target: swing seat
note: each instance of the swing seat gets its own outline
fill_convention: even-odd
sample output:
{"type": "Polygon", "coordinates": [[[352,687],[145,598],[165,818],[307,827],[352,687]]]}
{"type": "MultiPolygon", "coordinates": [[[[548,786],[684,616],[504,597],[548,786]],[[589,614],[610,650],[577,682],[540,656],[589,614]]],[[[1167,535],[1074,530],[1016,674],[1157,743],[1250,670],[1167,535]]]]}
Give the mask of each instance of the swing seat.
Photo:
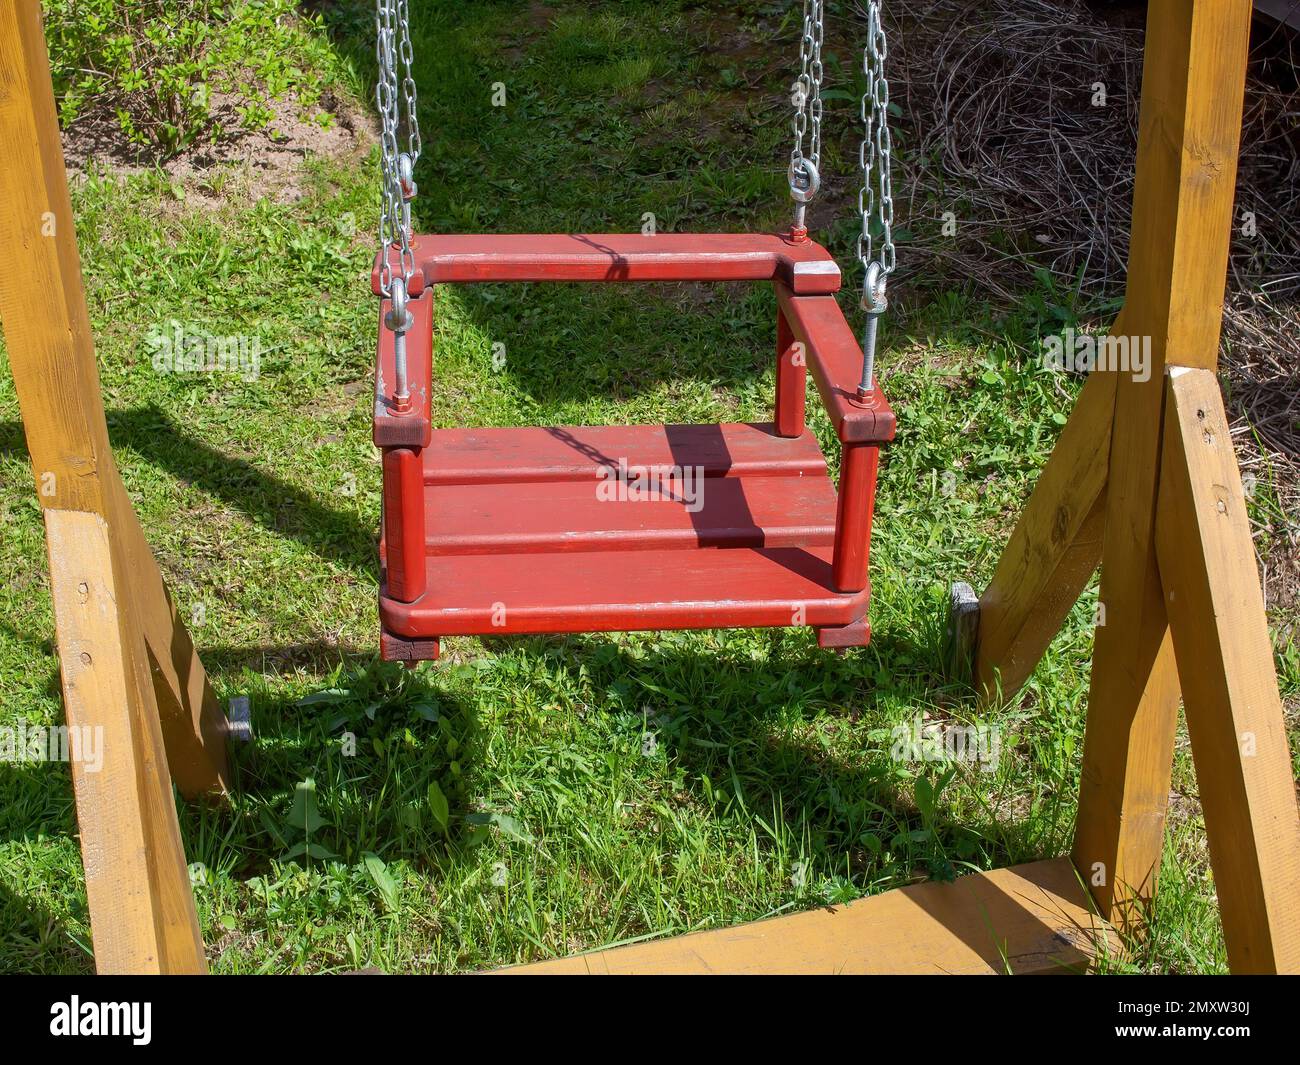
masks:
{"type": "Polygon", "coordinates": [[[417,268],[409,284],[414,325],[407,337],[410,408],[399,412],[393,396],[393,334],[379,328],[373,437],[383,456],[380,616],[382,658],[409,661],[436,658],[442,636],[801,626],[815,627],[823,647],[864,646],[869,639],[867,563],[879,446],[894,438],[894,416],[878,387],[862,402],[855,394],[863,353],[834,296],[841,278],[832,257],[815,243],[774,234],[421,236],[412,243],[417,268]],[[767,281],[777,294],[777,394],[773,422],[741,424],[433,429],[431,414],[433,284],[497,281],[767,281]],[[843,448],[838,491],[816,439],[803,422],[808,367],[843,448]]]}

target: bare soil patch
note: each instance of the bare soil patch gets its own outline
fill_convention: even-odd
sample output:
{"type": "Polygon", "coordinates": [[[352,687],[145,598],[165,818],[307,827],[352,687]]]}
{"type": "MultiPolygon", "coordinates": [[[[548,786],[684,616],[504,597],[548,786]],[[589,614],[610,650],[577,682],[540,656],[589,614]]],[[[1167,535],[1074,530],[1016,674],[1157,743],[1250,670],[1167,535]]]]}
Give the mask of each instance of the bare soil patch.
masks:
{"type": "Polygon", "coordinates": [[[93,169],[110,174],[130,174],[158,168],[185,190],[187,202],[217,207],[230,196],[213,191],[216,175],[237,175],[238,196],[247,202],[265,198],[280,203],[294,202],[303,196],[303,161],[311,156],[348,160],[363,158],[377,141],[375,117],[353,100],[339,93],[330,93],[315,110],[329,114],[334,120],[326,126],[306,115],[292,95],[270,103],[274,117],[264,130],[242,130],[235,108],[236,97],[213,94],[213,114],[227,132],[220,140],[201,142],[166,160],[157,161],[148,149],[129,143],[112,116],[100,113],[77,120],[61,133],[66,165],[75,174],[93,169]]]}

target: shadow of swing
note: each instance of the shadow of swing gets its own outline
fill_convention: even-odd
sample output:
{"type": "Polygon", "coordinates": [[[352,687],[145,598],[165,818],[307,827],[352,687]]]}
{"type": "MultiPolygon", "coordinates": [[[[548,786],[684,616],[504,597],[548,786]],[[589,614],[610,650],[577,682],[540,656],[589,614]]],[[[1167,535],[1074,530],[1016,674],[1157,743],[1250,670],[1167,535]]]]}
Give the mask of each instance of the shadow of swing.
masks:
{"type": "MultiPolygon", "coordinates": [[[[110,421],[115,442],[127,445],[155,465],[227,502],[276,534],[292,537],[322,556],[358,570],[374,566],[373,532],[352,515],[341,513],[243,459],[233,458],[191,439],[155,407],[115,413],[110,421]],[[283,501],[278,520],[266,520],[268,500],[283,501]]],[[[740,738],[745,754],[745,803],[751,810],[789,801],[781,783],[814,767],[813,777],[840,795],[870,792],[881,814],[906,826],[915,813],[894,789],[881,788],[878,774],[858,767],[828,764],[823,752],[777,740],[752,709],[734,707],[721,719],[728,724],[744,712],[756,730],[740,738]]],[[[904,896],[937,924],[966,939],[971,950],[992,963],[987,951],[997,949],[997,928],[1023,925],[1032,915],[1013,897],[994,893],[980,900],[987,918],[982,925],[971,924],[966,907],[958,918],[947,893],[907,889],[904,896]]],[[[282,647],[244,648],[205,648],[204,654],[215,666],[264,668],[268,665],[365,656],[358,650],[310,642],[282,647]]],[[[807,659],[758,669],[745,688],[753,693],[793,677],[800,684],[814,685],[825,669],[825,656],[815,652],[807,659]]],[[[249,794],[265,798],[292,788],[299,774],[299,766],[282,762],[263,770],[244,767],[249,794]]],[[[634,665],[668,677],[698,672],[707,656],[712,670],[719,667],[712,656],[666,652],[634,665]]],[[[936,660],[932,650],[881,637],[870,652],[886,673],[896,661],[936,660]]],[[[820,795],[796,790],[797,798],[786,816],[795,823],[824,824],[836,818],[820,795]]],[[[719,769],[720,762],[688,743],[673,752],[697,776],[719,769]]],[[[812,857],[833,867],[852,846],[834,833],[814,844],[812,857]]],[[[997,865],[1024,853],[1028,839],[1003,838],[981,861],[997,865]]],[[[936,819],[930,825],[939,853],[952,844],[957,832],[969,832],[973,826],[936,819]]],[[[295,706],[261,707],[261,725],[271,725],[269,739],[288,717],[304,712],[295,706]]],[[[250,849],[244,870],[264,870],[277,855],[279,845],[250,849]]],[[[583,658],[600,637],[558,637],[551,641],[583,658]]],[[[13,422],[0,425],[0,442],[7,450],[22,446],[21,426],[13,422]]],[[[1005,831],[1003,826],[988,825],[977,834],[993,839],[1005,831]]],[[[624,662],[614,673],[626,676],[630,663],[624,662]]],[[[422,855],[414,850],[406,856],[420,862],[422,855]]],[[[503,641],[485,641],[491,647],[503,641]]]]}
{"type": "MultiPolygon", "coordinates": [[[[238,456],[229,455],[189,435],[174,418],[156,406],[151,405],[124,410],[109,410],[107,416],[110,440],[116,451],[127,447],[151,465],[237,509],[252,522],[280,536],[295,540],[319,556],[359,573],[377,574],[377,530],[362,522],[356,515],[333,509],[308,492],[238,456]]],[[[0,422],[0,454],[26,454],[25,439],[21,422],[0,422]]],[[[380,473],[375,463],[376,484],[380,473]]]]}

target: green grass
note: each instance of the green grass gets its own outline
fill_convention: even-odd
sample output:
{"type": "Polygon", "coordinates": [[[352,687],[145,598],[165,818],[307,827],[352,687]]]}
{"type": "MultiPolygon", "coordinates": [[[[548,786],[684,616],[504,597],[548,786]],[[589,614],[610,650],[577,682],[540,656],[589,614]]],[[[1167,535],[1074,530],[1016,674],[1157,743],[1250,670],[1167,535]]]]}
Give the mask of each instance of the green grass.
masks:
{"type": "MultiPolygon", "coordinates": [[[[939,674],[940,611],[949,580],[985,582],[1078,387],[1043,373],[1033,355],[1041,332],[1055,330],[1057,297],[1044,287],[1007,312],[955,282],[917,280],[896,297],[879,365],[901,429],[882,466],[873,555],[873,645],[841,659],[819,650],[808,630],[447,640],[442,662],[409,672],[374,661],[379,473],[368,422],[375,307],[367,283],[377,200],[373,157],[365,168],[310,162],[299,203],[246,202],[234,175],[223,208],[189,206],[161,176],[86,180],[73,196],[111,435],[128,488],[221,697],[250,696],[257,744],[236,752],[239,789],[227,807],[179,807],[210,964],[218,972],[474,969],[730,923],[1064,852],[1072,835],[1096,588],[1087,593],[1021,697],[982,721],[1003,730],[998,771],[892,761],[890,730],[917,717],[976,724],[973,695],[939,674]],[[172,318],[217,335],[254,334],[266,351],[259,378],[155,373],[143,338],[172,318]]],[[[786,220],[784,69],[749,91],[734,88],[746,62],[698,43],[738,25],[694,4],[612,4],[605,14],[566,2],[548,19],[525,3],[412,5],[425,142],[416,215],[422,230],[636,230],[650,211],[664,230],[776,228],[786,220]],[[507,107],[490,105],[495,81],[507,84],[507,107]]],[[[491,287],[439,291],[434,416],[442,426],[763,419],[773,391],[773,296],[765,287],[491,287]],[[492,344],[506,344],[506,368],[492,369],[492,344]]],[[[0,971],[80,972],[92,965],[69,774],[63,766],[0,766],[0,971]]],[[[41,529],[11,378],[0,376],[0,725],[62,720],[41,529]]],[[[1178,802],[1152,937],[1121,970],[1221,971],[1225,966],[1198,809],[1178,802]]],[[[365,81],[370,9],[342,3],[325,10],[335,48],[365,81]]],[[[1196,794],[1185,738],[1179,745],[1175,792],[1196,794]]],[[[820,235],[849,263],[853,224],[820,235]]],[[[773,40],[748,23],[764,51],[789,54],[792,27],[773,40]]],[[[1294,645],[1279,658],[1288,691],[1300,689],[1294,645]]],[[[827,121],[848,132],[851,105],[835,104],[827,121]]],[[[854,152],[847,139],[827,152],[842,167],[854,152]]],[[[832,434],[819,413],[814,426],[828,450],[832,434]]]]}

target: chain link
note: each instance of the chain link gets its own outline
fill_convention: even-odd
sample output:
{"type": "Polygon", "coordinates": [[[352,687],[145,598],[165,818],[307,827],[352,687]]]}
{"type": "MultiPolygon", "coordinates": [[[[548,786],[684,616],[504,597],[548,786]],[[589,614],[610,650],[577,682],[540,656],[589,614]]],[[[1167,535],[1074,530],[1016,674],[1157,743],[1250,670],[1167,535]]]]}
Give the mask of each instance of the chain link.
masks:
{"type": "Polygon", "coordinates": [[[875,296],[866,291],[874,252],[871,225],[873,218],[879,222],[881,233],[880,255],[878,260],[881,283],[896,267],[896,255],[892,235],[894,216],[891,173],[892,145],[889,123],[889,85],[884,70],[887,53],[887,40],[881,19],[881,0],[870,0],[867,6],[868,20],[867,40],[863,50],[863,70],[866,84],[860,107],[864,135],[859,148],[859,162],[862,175],[858,206],[861,217],[861,230],[857,240],[857,256],[863,268],[864,297],[875,296]],[[879,185],[873,188],[873,173],[879,185]]]}
{"type": "Polygon", "coordinates": [[[407,129],[408,152],[413,169],[421,154],[422,144],[417,115],[417,92],[413,72],[413,50],[410,37],[408,10],[408,0],[397,0],[396,8],[398,25],[398,48],[403,80],[402,87],[405,105],[404,117],[407,129]]]}
{"type": "Polygon", "coordinates": [[[790,171],[792,183],[805,173],[804,138],[809,136],[809,149],[806,157],[817,171],[821,167],[821,132],[823,108],[821,90],[823,74],[822,49],[824,34],[824,0],[804,0],[803,24],[800,48],[801,69],[793,93],[794,112],[793,121],[794,142],[790,159],[790,171]]]}
{"type": "Polygon", "coordinates": [[[398,148],[399,101],[398,64],[400,50],[403,70],[408,143],[412,152],[412,164],[420,146],[418,127],[415,117],[415,88],[410,72],[411,50],[405,0],[376,0],[375,20],[378,73],[376,88],[376,104],[381,123],[381,153],[382,193],[379,229],[380,287],[385,298],[391,296],[394,271],[390,248],[398,248],[398,264],[403,281],[408,283],[414,272],[414,257],[404,219],[404,194],[398,148]]]}

